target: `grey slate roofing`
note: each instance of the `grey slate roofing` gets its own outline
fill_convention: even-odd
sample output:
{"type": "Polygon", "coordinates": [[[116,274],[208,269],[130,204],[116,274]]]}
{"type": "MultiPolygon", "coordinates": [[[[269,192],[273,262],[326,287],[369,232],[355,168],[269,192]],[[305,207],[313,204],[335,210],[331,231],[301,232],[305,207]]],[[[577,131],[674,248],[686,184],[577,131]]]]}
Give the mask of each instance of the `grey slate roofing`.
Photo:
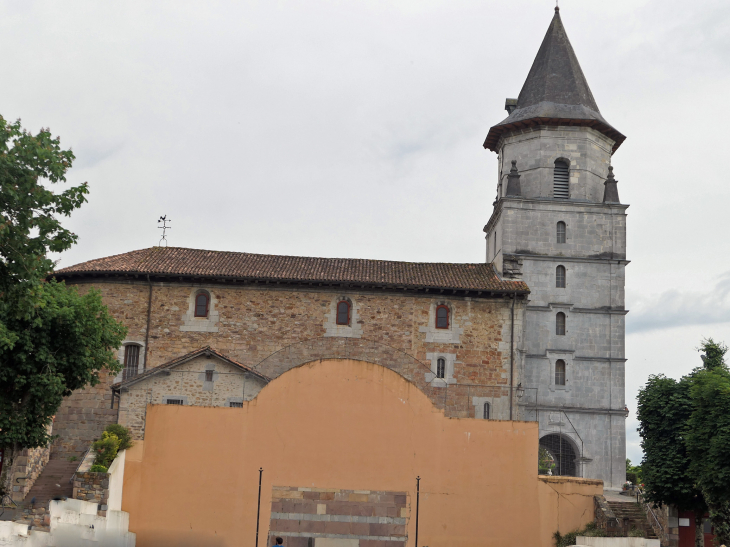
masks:
{"type": "Polygon", "coordinates": [[[615,141],[614,152],[626,138],[608,123],[601,115],[563,25],[558,8],[557,9],[517,100],[517,106],[506,119],[491,128],[484,144],[485,148],[495,151],[500,136],[507,131],[538,125],[576,125],[592,127],[615,141]]]}
{"type": "Polygon", "coordinates": [[[200,356],[215,357],[231,365],[243,373],[249,373],[268,383],[271,379],[251,368],[228,357],[224,354],[214,349],[209,346],[205,346],[169,361],[158,366],[147,369],[142,373],[127,379],[123,381],[114,383],[111,387],[113,391],[118,391],[123,388],[128,387],[166,370],[169,370],[200,356]]]}

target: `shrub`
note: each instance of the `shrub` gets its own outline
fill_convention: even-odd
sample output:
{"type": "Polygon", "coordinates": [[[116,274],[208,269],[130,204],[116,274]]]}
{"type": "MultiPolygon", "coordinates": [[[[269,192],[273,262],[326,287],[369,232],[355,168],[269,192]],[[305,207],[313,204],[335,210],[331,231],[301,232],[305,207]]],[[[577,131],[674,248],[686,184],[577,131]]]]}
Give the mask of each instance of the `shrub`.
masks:
{"type": "Polygon", "coordinates": [[[576,545],[576,539],[578,536],[593,537],[604,537],[605,533],[602,529],[598,528],[595,522],[590,522],[582,530],[575,530],[563,535],[556,531],[553,535],[556,547],[566,547],[576,545]]]}
{"type": "Polygon", "coordinates": [[[104,473],[108,472],[108,468],[102,465],[97,464],[93,464],[95,465],[92,465],[89,471],[92,472],[104,472],[104,473]]]}
{"type": "Polygon", "coordinates": [[[629,531],[628,536],[631,537],[645,537],[645,533],[644,530],[637,528],[634,527],[629,531]]]}
{"type": "Polygon", "coordinates": [[[94,442],[92,446],[96,453],[95,464],[103,466],[107,468],[110,466],[117,454],[120,442],[116,435],[104,431],[102,434],[102,438],[94,442]]]}
{"type": "Polygon", "coordinates": [[[119,424],[109,424],[105,429],[105,431],[116,436],[120,442],[118,449],[119,451],[124,450],[131,448],[134,444],[132,440],[130,431],[125,427],[119,424]]]}

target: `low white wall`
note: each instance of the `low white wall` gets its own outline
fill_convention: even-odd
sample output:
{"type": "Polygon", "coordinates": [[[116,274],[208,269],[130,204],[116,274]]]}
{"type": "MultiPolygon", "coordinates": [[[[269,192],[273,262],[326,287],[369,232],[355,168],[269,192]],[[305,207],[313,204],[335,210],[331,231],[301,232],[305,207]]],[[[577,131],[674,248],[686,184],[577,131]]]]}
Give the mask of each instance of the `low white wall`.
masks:
{"type": "Polygon", "coordinates": [[[651,539],[636,537],[592,537],[578,536],[576,539],[576,547],[660,547],[660,541],[657,539],[651,539]]]}
{"type": "Polygon", "coordinates": [[[115,511],[121,511],[125,459],[126,455],[126,450],[119,452],[109,468],[108,472],[110,476],[109,479],[109,487],[108,510],[115,511]]]}
{"type": "Polygon", "coordinates": [[[97,516],[98,503],[72,499],[50,502],[50,533],[37,531],[28,532],[28,526],[8,521],[0,521],[0,545],[11,547],[135,547],[136,535],[128,531],[129,517],[128,513],[117,511],[108,511],[106,517],[97,516]]]}

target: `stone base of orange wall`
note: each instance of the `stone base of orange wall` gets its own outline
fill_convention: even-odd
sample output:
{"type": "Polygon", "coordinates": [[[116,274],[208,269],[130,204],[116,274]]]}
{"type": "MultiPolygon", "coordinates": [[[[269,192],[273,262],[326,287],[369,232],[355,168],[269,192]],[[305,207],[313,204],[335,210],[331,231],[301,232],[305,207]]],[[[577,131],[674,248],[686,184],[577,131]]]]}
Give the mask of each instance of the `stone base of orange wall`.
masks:
{"type": "Polygon", "coordinates": [[[269,545],[275,545],[275,537],[285,538],[286,547],[313,547],[323,538],[349,541],[362,547],[404,547],[408,538],[406,530],[409,513],[407,492],[397,492],[273,486],[272,497],[269,545]]]}

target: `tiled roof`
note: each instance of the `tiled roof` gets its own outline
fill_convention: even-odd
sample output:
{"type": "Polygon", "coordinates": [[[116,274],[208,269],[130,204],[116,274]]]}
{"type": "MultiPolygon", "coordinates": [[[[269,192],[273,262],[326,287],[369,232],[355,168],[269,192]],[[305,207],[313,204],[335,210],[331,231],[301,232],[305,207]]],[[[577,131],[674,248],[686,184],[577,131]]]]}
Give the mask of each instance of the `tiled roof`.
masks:
{"type": "Polygon", "coordinates": [[[60,279],[83,276],[126,275],[148,275],[156,277],[177,277],[248,281],[263,281],[293,284],[352,285],[356,286],[401,289],[447,289],[461,291],[512,293],[526,293],[530,290],[524,282],[501,280],[491,264],[416,263],[375,260],[301,257],[201,250],[175,247],[153,247],[86,262],[58,270],[54,275],[60,279]]]}
{"type": "Polygon", "coordinates": [[[267,382],[271,379],[263,375],[247,366],[228,357],[224,354],[208,346],[196,350],[155,367],[149,368],[142,373],[122,381],[113,384],[112,388],[116,390],[123,387],[131,385],[163,371],[182,364],[202,355],[217,357],[229,364],[239,369],[244,373],[248,372],[258,377],[267,382]]]}

